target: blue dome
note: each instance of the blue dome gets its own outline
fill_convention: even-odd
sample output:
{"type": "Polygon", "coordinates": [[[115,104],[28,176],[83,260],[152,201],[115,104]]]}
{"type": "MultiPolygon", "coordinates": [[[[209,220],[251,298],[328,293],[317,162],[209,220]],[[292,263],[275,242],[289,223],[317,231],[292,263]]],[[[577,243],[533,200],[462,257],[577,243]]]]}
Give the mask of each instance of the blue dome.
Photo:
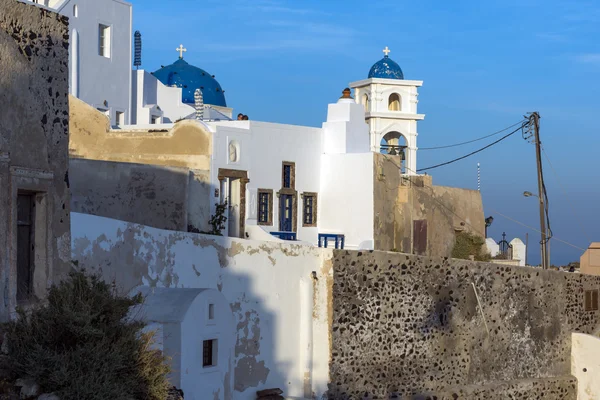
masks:
{"type": "Polygon", "coordinates": [[[219,83],[207,72],[188,63],[181,58],[174,63],[168,66],[162,68],[154,72],[153,75],[166,86],[174,86],[182,88],[182,102],[188,104],[194,105],[194,93],[199,87],[202,91],[204,103],[217,106],[226,107],[226,100],[222,89],[219,83]]]}
{"type": "Polygon", "coordinates": [[[380,60],[372,66],[369,73],[368,78],[398,79],[403,81],[404,76],[400,66],[386,55],[380,60]]]}

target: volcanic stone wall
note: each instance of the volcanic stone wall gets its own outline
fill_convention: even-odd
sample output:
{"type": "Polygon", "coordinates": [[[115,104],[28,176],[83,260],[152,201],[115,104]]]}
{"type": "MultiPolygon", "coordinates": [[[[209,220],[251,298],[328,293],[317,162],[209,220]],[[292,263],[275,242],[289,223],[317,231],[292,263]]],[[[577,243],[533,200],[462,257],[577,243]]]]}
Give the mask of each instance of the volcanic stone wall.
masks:
{"type": "Polygon", "coordinates": [[[11,0],[0,0],[0,248],[4,250],[0,254],[0,321],[6,318],[16,305],[17,257],[17,193],[36,193],[35,219],[34,267],[32,273],[34,298],[44,298],[47,285],[70,270],[70,219],[68,165],[68,128],[69,122],[68,93],[68,56],[69,42],[68,19],[55,13],[28,3],[11,0]]]}
{"type": "Polygon", "coordinates": [[[336,251],[333,265],[332,346],[329,397],[333,399],[384,399],[411,396],[422,399],[429,395],[457,394],[458,398],[485,398],[485,385],[498,385],[506,390],[525,390],[522,385],[510,386],[517,380],[541,378],[543,382],[531,386],[531,390],[557,392],[571,388],[561,379],[548,380],[543,378],[568,376],[570,371],[571,331],[593,333],[598,326],[600,315],[599,311],[585,311],[585,291],[600,289],[600,277],[448,259],[411,256],[397,253],[336,251]],[[458,396],[456,387],[466,387],[458,396]]]}

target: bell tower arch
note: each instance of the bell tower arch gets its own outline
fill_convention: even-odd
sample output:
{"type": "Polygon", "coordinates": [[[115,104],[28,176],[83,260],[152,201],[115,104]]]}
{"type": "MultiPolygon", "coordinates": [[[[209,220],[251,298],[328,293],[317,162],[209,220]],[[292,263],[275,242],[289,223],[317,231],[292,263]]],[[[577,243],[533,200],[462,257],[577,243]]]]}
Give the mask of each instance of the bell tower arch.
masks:
{"type": "Polygon", "coordinates": [[[355,90],[355,97],[365,107],[365,118],[369,128],[370,143],[371,151],[399,155],[405,167],[403,173],[415,176],[417,169],[417,138],[418,134],[417,125],[418,121],[423,120],[426,115],[417,113],[418,95],[418,88],[422,86],[423,82],[414,80],[405,80],[400,66],[389,57],[390,50],[386,47],[383,51],[385,56],[372,66],[367,79],[351,83],[350,87],[355,90]],[[397,140],[399,138],[404,138],[404,145],[394,144],[397,140]]]}

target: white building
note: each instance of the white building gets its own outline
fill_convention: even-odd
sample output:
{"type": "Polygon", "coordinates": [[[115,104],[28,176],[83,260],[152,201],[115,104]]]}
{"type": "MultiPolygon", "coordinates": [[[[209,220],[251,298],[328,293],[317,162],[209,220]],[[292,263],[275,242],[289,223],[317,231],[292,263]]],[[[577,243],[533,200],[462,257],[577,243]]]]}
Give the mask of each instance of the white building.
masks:
{"type": "Polygon", "coordinates": [[[126,1],[118,0],[33,0],[33,2],[47,7],[69,18],[70,34],[69,65],[70,75],[69,79],[70,93],[105,114],[114,126],[130,124],[132,97],[131,85],[132,23],[132,5],[126,1]]]}

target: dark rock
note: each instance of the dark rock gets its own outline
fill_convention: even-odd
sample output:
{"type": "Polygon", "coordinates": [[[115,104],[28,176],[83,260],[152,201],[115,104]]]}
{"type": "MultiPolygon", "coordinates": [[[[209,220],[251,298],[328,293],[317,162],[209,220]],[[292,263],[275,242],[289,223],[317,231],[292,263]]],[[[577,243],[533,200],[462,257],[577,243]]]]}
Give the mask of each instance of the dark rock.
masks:
{"type": "Polygon", "coordinates": [[[285,398],[283,396],[279,395],[266,395],[268,396],[264,396],[257,398],[260,400],[285,400],[285,398]]]}
{"type": "Polygon", "coordinates": [[[275,396],[283,394],[282,390],[278,388],[270,388],[272,389],[268,389],[257,391],[257,398],[262,400],[264,398],[268,396],[275,396]]]}
{"type": "Polygon", "coordinates": [[[184,398],[184,392],[180,389],[178,389],[174,386],[169,389],[167,399],[165,400],[183,400],[184,398]]]}

